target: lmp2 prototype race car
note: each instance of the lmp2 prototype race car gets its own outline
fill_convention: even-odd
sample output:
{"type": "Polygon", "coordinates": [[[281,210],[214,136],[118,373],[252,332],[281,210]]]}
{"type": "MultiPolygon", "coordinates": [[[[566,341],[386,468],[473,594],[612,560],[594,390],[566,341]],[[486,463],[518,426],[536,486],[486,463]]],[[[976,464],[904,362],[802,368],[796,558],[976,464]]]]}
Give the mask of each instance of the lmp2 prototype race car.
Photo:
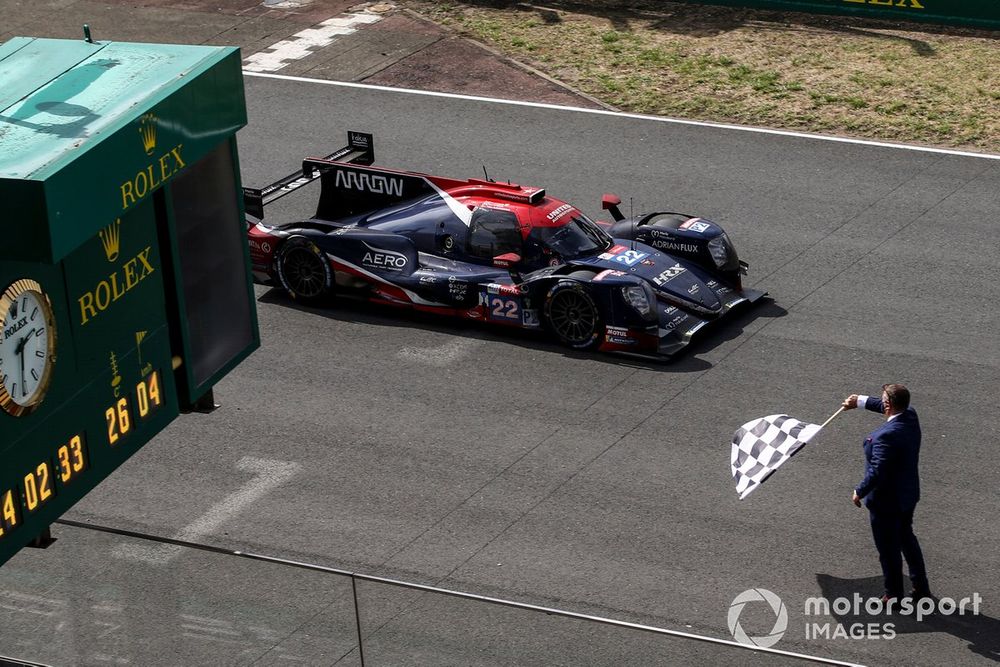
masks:
{"type": "Polygon", "coordinates": [[[246,225],[254,281],[283,287],[295,300],[314,304],[349,295],[380,304],[546,332],[568,347],[664,357],[678,352],[707,324],[723,317],[735,306],[759,300],[765,293],[742,287],[742,276],[747,270],[721,226],[701,218],[662,211],[627,218],[619,211],[620,198],[605,194],[602,203],[615,222],[595,223],[575,207],[547,195],[544,189],[485,179],[460,180],[374,166],[373,136],[349,131],[349,145],[324,158],[305,158],[302,169],[263,189],[244,188],[245,212],[260,221],[246,225]],[[278,225],[263,224],[265,205],[318,179],[322,186],[314,217],[278,225]]]}

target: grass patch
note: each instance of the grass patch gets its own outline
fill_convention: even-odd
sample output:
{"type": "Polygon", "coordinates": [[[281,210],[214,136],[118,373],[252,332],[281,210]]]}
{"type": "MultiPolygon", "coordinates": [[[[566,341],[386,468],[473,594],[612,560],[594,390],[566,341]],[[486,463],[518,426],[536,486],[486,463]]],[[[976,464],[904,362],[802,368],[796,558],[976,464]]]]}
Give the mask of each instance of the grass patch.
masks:
{"type": "Polygon", "coordinates": [[[642,12],[622,9],[608,15],[605,3],[591,10],[575,12],[560,10],[558,22],[527,9],[422,0],[400,0],[400,4],[502,50],[509,56],[558,75],[578,89],[626,111],[810,130],[1000,152],[1000,68],[996,65],[999,46],[994,39],[929,32],[907,32],[879,24],[859,28],[856,20],[827,17],[823,26],[770,23],[752,12],[705,11],[698,5],[646,3],[642,12]]]}

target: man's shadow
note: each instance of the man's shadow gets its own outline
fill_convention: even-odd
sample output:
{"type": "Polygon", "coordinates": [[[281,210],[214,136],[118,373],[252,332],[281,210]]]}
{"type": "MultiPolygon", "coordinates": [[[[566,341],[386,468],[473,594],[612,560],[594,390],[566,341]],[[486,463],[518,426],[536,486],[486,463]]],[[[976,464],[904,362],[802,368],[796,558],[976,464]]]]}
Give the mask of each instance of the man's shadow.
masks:
{"type": "MultiPolygon", "coordinates": [[[[981,614],[973,614],[971,604],[965,604],[965,614],[959,614],[958,610],[946,615],[936,611],[918,621],[915,614],[902,615],[896,610],[891,614],[872,615],[866,612],[862,603],[858,614],[854,614],[854,609],[843,615],[833,610],[831,605],[830,614],[840,623],[846,626],[856,623],[893,623],[896,634],[909,634],[927,632],[944,632],[968,642],[970,651],[1000,663],[1000,620],[981,614]]],[[[881,595],[883,587],[882,577],[873,577],[857,579],[843,579],[830,575],[817,573],[817,580],[824,598],[829,601],[842,597],[853,601],[855,592],[860,594],[863,600],[881,595]]],[[[964,595],[954,600],[958,603],[964,595]]]]}
{"type": "Polygon", "coordinates": [[[30,129],[36,132],[54,135],[63,138],[83,138],[88,136],[87,127],[101,116],[86,106],[68,102],[90,87],[104,74],[121,64],[118,60],[104,58],[94,60],[71,69],[56,81],[31,94],[15,112],[8,116],[0,115],[0,123],[9,123],[30,129]],[[48,117],[42,115],[61,117],[64,122],[50,122],[48,117]],[[35,116],[41,116],[42,120],[37,120],[35,116]]]}

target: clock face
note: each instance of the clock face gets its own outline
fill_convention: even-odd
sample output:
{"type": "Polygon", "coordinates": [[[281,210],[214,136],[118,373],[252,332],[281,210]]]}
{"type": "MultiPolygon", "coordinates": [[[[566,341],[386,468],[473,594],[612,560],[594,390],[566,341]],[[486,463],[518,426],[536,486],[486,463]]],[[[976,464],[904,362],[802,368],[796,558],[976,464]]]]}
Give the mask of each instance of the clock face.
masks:
{"type": "Polygon", "coordinates": [[[44,398],[48,388],[52,367],[55,360],[55,322],[50,302],[38,283],[29,279],[22,279],[11,284],[0,297],[0,407],[11,415],[21,416],[34,410],[44,398]]]}

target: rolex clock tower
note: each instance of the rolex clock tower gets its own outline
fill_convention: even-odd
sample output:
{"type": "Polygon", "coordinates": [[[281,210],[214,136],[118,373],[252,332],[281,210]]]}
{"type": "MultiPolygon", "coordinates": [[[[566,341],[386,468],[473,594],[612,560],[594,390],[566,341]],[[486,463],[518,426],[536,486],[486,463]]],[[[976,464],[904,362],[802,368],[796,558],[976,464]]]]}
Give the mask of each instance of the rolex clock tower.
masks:
{"type": "Polygon", "coordinates": [[[239,52],[234,48],[15,38],[0,45],[0,213],[4,241],[0,246],[0,565],[48,530],[48,526],[181,413],[211,394],[212,386],[260,344],[243,232],[236,131],[247,123],[239,52]]]}

